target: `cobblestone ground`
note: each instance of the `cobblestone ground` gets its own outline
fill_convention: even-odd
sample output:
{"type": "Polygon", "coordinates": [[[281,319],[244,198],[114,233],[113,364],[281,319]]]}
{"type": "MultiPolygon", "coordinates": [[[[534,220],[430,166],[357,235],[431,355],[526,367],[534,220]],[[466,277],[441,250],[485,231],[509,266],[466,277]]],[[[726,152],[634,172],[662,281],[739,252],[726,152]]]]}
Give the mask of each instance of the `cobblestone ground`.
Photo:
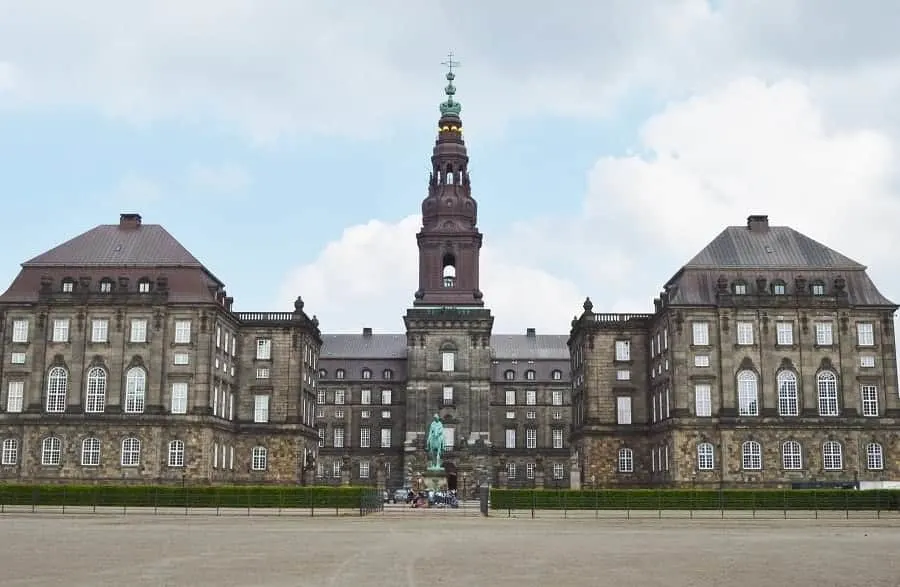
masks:
{"type": "Polygon", "coordinates": [[[439,516],[424,511],[419,515],[334,518],[231,516],[156,516],[100,514],[7,514],[0,516],[0,570],[3,586],[218,586],[329,586],[378,587],[459,585],[468,587],[535,586],[685,587],[774,585],[796,587],[896,587],[900,582],[900,566],[895,558],[900,549],[900,523],[896,518],[877,520],[805,519],[777,520],[691,519],[539,519],[439,516]]]}

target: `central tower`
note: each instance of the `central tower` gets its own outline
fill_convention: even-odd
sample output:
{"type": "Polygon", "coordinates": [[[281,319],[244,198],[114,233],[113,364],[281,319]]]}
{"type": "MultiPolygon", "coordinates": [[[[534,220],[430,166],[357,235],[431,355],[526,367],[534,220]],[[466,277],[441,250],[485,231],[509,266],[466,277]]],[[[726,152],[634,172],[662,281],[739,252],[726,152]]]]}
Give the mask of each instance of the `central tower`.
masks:
{"type": "Polygon", "coordinates": [[[483,306],[482,293],[479,288],[479,256],[483,238],[477,227],[477,202],[472,198],[467,155],[460,115],[462,105],[454,100],[455,92],[452,58],[447,63],[451,69],[446,76],[448,83],[445,89],[447,100],[441,103],[437,137],[431,158],[432,168],[429,178],[428,194],[422,203],[422,227],[417,236],[419,255],[419,287],[415,294],[414,306],[483,306]]]}
{"type": "Polygon", "coordinates": [[[446,100],[441,103],[437,138],[431,158],[432,164],[427,195],[422,204],[422,227],[417,236],[419,255],[419,285],[413,304],[404,317],[407,335],[406,437],[404,447],[405,474],[408,482],[426,470],[424,435],[434,415],[438,413],[445,430],[445,468],[451,490],[461,475],[473,482],[487,484],[492,477],[490,461],[490,428],[491,334],[493,318],[484,305],[479,287],[479,256],[483,238],[477,227],[477,205],[471,194],[467,151],[462,137],[461,106],[456,100],[452,56],[447,75],[446,100]]]}

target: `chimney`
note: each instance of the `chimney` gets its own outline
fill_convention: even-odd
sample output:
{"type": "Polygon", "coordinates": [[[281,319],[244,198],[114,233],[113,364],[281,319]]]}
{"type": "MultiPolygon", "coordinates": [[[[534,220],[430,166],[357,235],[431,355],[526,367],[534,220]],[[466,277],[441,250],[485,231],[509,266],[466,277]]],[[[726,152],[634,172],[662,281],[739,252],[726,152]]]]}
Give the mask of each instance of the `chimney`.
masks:
{"type": "Polygon", "coordinates": [[[122,228],[137,228],[141,226],[142,219],[140,214],[134,213],[120,213],[120,219],[119,226],[122,228]]]}
{"type": "Polygon", "coordinates": [[[763,233],[768,232],[769,226],[768,215],[749,215],[747,221],[748,228],[751,232],[758,233],[763,233]]]}
{"type": "Polygon", "coordinates": [[[527,328],[526,331],[526,336],[532,338],[536,337],[536,329],[534,328],[527,328]]]}
{"type": "Polygon", "coordinates": [[[364,327],[363,330],[363,336],[366,337],[371,337],[372,335],[372,328],[368,327],[364,327]]]}

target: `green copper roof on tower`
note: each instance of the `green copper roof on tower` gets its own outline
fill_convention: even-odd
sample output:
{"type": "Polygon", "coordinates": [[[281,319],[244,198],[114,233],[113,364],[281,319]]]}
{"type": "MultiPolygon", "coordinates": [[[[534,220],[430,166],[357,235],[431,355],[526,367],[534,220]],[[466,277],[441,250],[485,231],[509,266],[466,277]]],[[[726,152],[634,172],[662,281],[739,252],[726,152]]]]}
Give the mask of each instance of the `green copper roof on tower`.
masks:
{"type": "Polygon", "coordinates": [[[461,104],[454,100],[456,89],[453,83],[455,76],[453,72],[453,68],[459,65],[459,62],[453,60],[453,53],[449,52],[447,60],[441,63],[447,66],[449,70],[446,76],[448,84],[444,89],[448,99],[440,104],[440,111],[442,115],[459,115],[461,111],[461,104]]]}

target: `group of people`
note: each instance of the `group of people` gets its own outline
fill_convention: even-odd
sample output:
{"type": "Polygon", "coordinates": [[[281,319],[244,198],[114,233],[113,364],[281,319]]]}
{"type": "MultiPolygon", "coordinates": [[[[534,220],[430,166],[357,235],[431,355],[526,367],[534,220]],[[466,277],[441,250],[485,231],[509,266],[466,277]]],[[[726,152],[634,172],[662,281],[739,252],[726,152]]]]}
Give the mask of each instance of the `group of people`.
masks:
{"type": "Polygon", "coordinates": [[[444,507],[459,508],[459,498],[456,490],[428,490],[414,491],[410,489],[407,496],[407,501],[413,508],[428,507],[444,507]]]}

